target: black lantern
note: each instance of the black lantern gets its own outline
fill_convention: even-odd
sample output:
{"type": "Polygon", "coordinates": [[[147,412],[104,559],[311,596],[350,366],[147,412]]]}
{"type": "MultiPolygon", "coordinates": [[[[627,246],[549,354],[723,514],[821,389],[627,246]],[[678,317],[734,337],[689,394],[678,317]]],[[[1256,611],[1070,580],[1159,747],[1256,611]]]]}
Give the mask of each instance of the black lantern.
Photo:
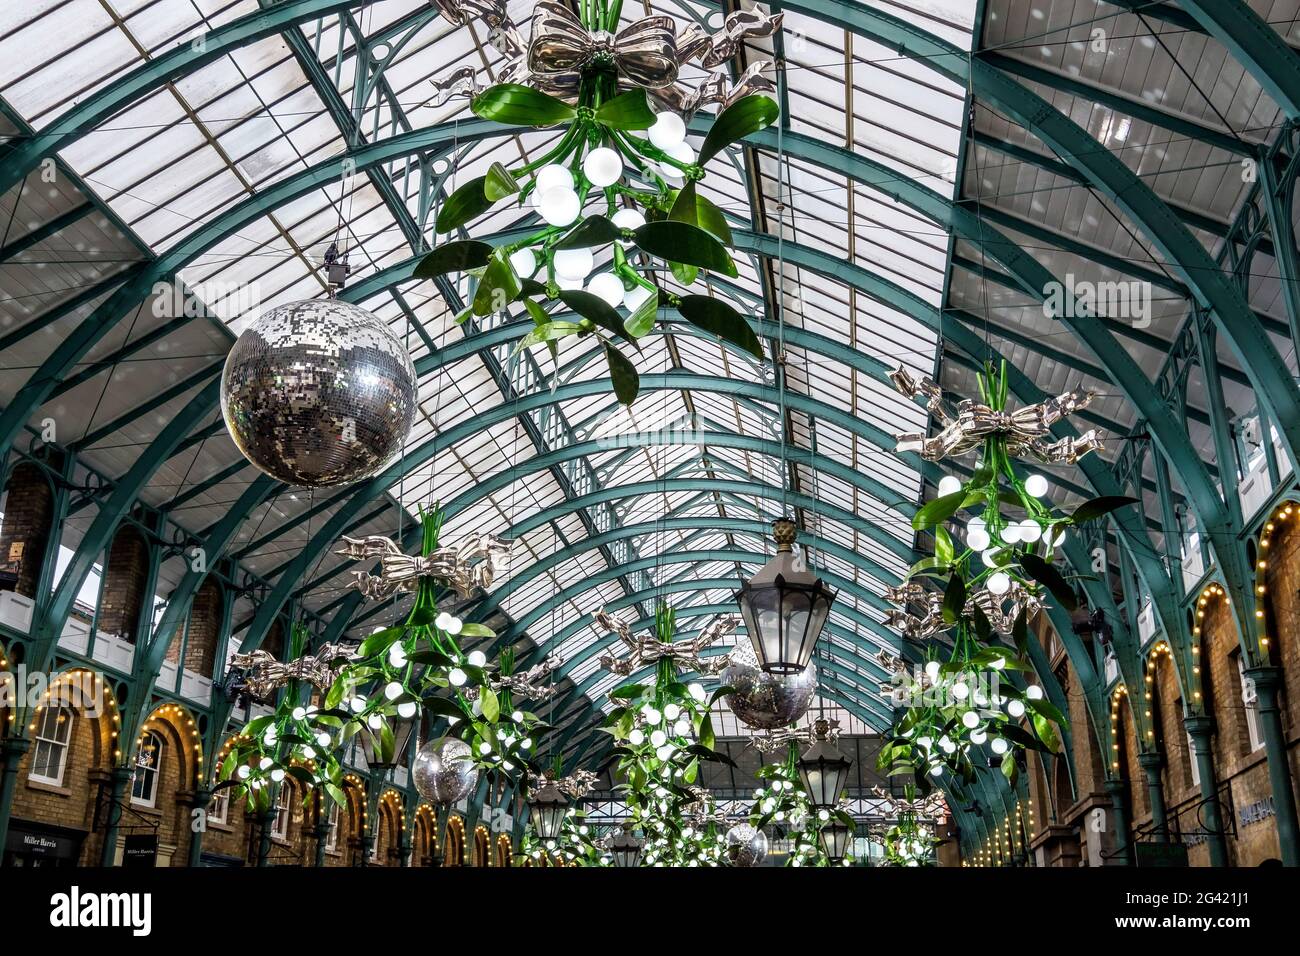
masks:
{"type": "Polygon", "coordinates": [[[798,761],[798,770],[811,804],[818,809],[830,809],[836,805],[844,789],[852,762],[842,754],[830,739],[830,725],[824,718],[819,718],[814,725],[814,743],[798,761]]]}
{"type": "Polygon", "coordinates": [[[764,671],[776,674],[801,674],[811,660],[816,643],[827,621],[830,608],[836,594],[825,587],[821,580],[801,565],[797,566],[793,548],[797,535],[793,520],[782,518],[773,523],[773,532],[777,547],[777,554],[748,581],[742,583],[741,590],[735,595],[759,664],[764,671]]]}
{"type": "Polygon", "coordinates": [[[391,752],[384,746],[384,733],[382,727],[359,734],[367,767],[372,770],[383,772],[393,769],[405,755],[416,726],[415,718],[401,718],[389,719],[380,717],[391,729],[393,740],[391,752]]]}
{"type": "Polygon", "coordinates": [[[638,866],[643,846],[642,842],[635,837],[630,826],[625,826],[609,843],[609,850],[617,867],[624,868],[634,868],[638,866]]]}
{"type": "Polygon", "coordinates": [[[530,819],[535,833],[543,841],[555,840],[560,836],[563,822],[567,811],[568,801],[558,787],[553,777],[548,774],[545,785],[531,795],[528,802],[530,819]]]}
{"type": "Polygon", "coordinates": [[[853,833],[853,829],[834,817],[821,830],[819,834],[820,842],[829,862],[833,864],[840,864],[846,856],[853,833]]]}

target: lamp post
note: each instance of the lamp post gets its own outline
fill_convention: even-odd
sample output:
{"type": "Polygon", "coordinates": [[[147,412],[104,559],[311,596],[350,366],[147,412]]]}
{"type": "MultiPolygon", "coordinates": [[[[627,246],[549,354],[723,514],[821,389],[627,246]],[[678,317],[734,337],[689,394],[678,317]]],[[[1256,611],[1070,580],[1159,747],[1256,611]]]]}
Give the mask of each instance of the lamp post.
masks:
{"type": "Polygon", "coordinates": [[[553,774],[548,771],[545,784],[529,797],[528,804],[530,821],[538,838],[544,841],[555,840],[559,838],[568,805],[568,800],[559,789],[553,774]]]}
{"type": "Polygon", "coordinates": [[[830,739],[830,724],[823,718],[818,718],[814,724],[814,742],[798,761],[798,771],[812,806],[817,809],[831,809],[835,807],[845,786],[852,761],[843,755],[830,739]]]}
{"type": "Polygon", "coordinates": [[[641,854],[643,843],[634,836],[630,825],[625,825],[621,830],[609,843],[609,850],[612,855],[616,866],[622,868],[634,868],[638,866],[641,854]]]}
{"type": "Polygon", "coordinates": [[[853,834],[853,830],[837,818],[833,818],[820,831],[819,838],[828,860],[831,864],[840,864],[846,856],[849,844],[853,834]]]}
{"type": "Polygon", "coordinates": [[[797,562],[793,549],[797,536],[796,524],[789,518],[779,518],[773,524],[773,534],[778,551],[735,595],[759,664],[764,671],[776,674],[795,674],[803,672],[811,660],[816,643],[827,621],[830,608],[836,596],[801,562],[797,562]]]}
{"type": "Polygon", "coordinates": [[[383,729],[360,734],[364,756],[369,769],[383,773],[394,769],[406,753],[416,725],[415,718],[398,718],[391,723],[391,730],[393,743],[391,749],[384,744],[383,729]]]}

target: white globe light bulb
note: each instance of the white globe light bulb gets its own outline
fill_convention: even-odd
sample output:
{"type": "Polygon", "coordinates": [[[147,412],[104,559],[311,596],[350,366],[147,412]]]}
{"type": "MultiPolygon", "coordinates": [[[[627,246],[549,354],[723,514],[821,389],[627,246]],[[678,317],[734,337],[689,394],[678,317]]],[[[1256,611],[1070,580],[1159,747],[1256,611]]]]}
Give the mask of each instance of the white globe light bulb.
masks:
{"type": "Polygon", "coordinates": [[[292,712],[293,719],[301,721],[306,717],[306,711],[304,707],[298,706],[292,712]]]}
{"type": "Polygon", "coordinates": [[[925,666],[925,672],[931,680],[937,680],[940,670],[940,665],[938,661],[931,660],[925,666]]]}
{"type": "Polygon", "coordinates": [[[603,272],[592,277],[587,284],[587,291],[600,298],[613,308],[622,304],[625,290],[621,279],[613,273],[603,272]]]}
{"type": "Polygon", "coordinates": [[[1039,700],[1043,698],[1043,691],[1041,687],[1037,685],[1029,685],[1026,689],[1025,693],[1028,698],[1032,700],[1039,700]]]}
{"type": "Polygon", "coordinates": [[[398,705],[397,710],[399,716],[403,719],[409,719],[415,716],[417,709],[417,705],[412,701],[408,701],[398,705]]]}
{"type": "Polygon", "coordinates": [[[688,691],[692,697],[698,702],[703,703],[706,696],[703,685],[697,682],[692,682],[688,687],[688,691]]]}
{"type": "Polygon", "coordinates": [[[449,615],[445,629],[448,634],[454,635],[458,635],[461,631],[463,627],[463,623],[461,619],[457,617],[449,615]]]}
{"type": "Polygon", "coordinates": [[[680,718],[674,725],[673,732],[678,736],[684,737],[689,735],[691,731],[691,723],[684,718],[680,718]]]}
{"type": "Polygon", "coordinates": [[[548,224],[561,227],[570,225],[576,220],[581,210],[581,203],[577,194],[571,187],[556,187],[547,190],[541,194],[538,204],[538,212],[548,224]]]}
{"type": "Polygon", "coordinates": [[[241,779],[247,779],[251,774],[251,768],[246,765],[242,765],[237,768],[236,775],[241,779]]]}
{"type": "Polygon", "coordinates": [[[969,687],[964,681],[957,681],[952,688],[952,696],[958,700],[965,700],[969,695],[969,687]]]}
{"type": "Polygon", "coordinates": [[[378,713],[373,713],[367,719],[367,724],[371,730],[379,730],[384,722],[378,713]]]}
{"type": "Polygon", "coordinates": [[[562,278],[571,279],[585,280],[594,266],[594,257],[591,249],[569,249],[559,250],[554,253],[553,262],[556,275],[562,278]]]}
{"type": "Polygon", "coordinates": [[[451,670],[448,675],[448,680],[451,685],[456,687],[463,686],[466,682],[467,676],[461,668],[457,667],[451,670]]]}
{"type": "Polygon", "coordinates": [[[970,739],[973,744],[980,745],[984,743],[987,739],[987,733],[982,729],[972,730],[970,734],[970,739]]]}
{"type": "Polygon", "coordinates": [[[972,528],[967,535],[967,543],[970,548],[974,550],[983,551],[988,548],[992,542],[986,531],[982,528],[972,528]]]}
{"type": "Polygon", "coordinates": [[[998,549],[989,548],[982,551],[981,556],[982,563],[987,567],[992,568],[997,567],[997,559],[998,549]]]}
{"type": "Polygon", "coordinates": [[[1050,543],[1053,547],[1057,547],[1065,540],[1066,534],[1066,530],[1062,527],[1052,538],[1050,543]]]}
{"type": "Polygon", "coordinates": [[[937,764],[930,769],[930,774],[935,777],[942,775],[943,771],[943,766],[937,764]]]}
{"type": "Polygon", "coordinates": [[[938,496],[943,497],[954,494],[961,490],[962,486],[961,480],[954,476],[949,475],[942,478],[938,485],[938,496]]]}
{"type": "Polygon", "coordinates": [[[675,721],[681,712],[680,707],[674,703],[670,703],[665,706],[663,713],[665,717],[668,721],[675,721]]]}
{"type": "Polygon", "coordinates": [[[582,290],[585,283],[585,278],[570,278],[556,275],[556,283],[561,290],[582,290]]]}
{"type": "Polygon", "coordinates": [[[968,729],[973,729],[979,725],[979,716],[974,710],[966,710],[962,716],[962,724],[968,729]]]}
{"type": "Polygon", "coordinates": [[[536,176],[535,195],[539,196],[543,193],[553,188],[564,188],[572,190],[575,185],[571,171],[566,167],[556,164],[549,164],[538,171],[536,176]]]}
{"type": "Polygon", "coordinates": [[[1024,715],[1025,711],[1025,706],[1023,702],[1019,700],[1014,699],[1008,702],[1007,709],[1008,713],[1011,717],[1018,718],[1024,715]]]}
{"type": "Polygon", "coordinates": [[[522,277],[529,277],[536,271],[537,265],[536,257],[532,249],[522,248],[510,254],[509,261],[516,274],[522,277]]]}
{"type": "Polygon", "coordinates": [[[648,132],[648,138],[653,145],[665,151],[683,142],[686,134],[686,126],[682,117],[670,112],[659,113],[655,122],[648,132]]]}
{"type": "Polygon", "coordinates": [[[435,627],[445,631],[452,616],[446,612],[440,612],[436,617],[434,623],[435,627]]]}
{"type": "Polygon", "coordinates": [[[1047,494],[1049,488],[1049,484],[1046,478],[1040,474],[1032,474],[1025,482],[1025,491],[1030,495],[1036,498],[1040,498],[1047,494]]]}
{"type": "MultiPolygon", "coordinates": [[[[664,151],[667,155],[682,165],[692,165],[697,157],[694,150],[688,143],[682,142],[664,151]]],[[[684,181],[683,173],[675,166],[667,162],[659,163],[661,173],[667,181],[679,183],[684,181]]]]}
{"type": "Polygon", "coordinates": [[[389,647],[388,656],[389,663],[394,667],[402,667],[406,665],[407,661],[407,656],[404,647],[399,643],[395,643],[389,647]]]}
{"type": "Polygon", "coordinates": [[[645,217],[638,209],[626,207],[617,211],[612,218],[612,224],[621,229],[630,229],[634,230],[645,224],[645,217]]]}
{"type": "Polygon", "coordinates": [[[402,695],[403,689],[401,683],[394,681],[388,683],[385,688],[385,697],[391,701],[402,695]]]}
{"type": "Polygon", "coordinates": [[[927,736],[921,736],[916,743],[924,749],[928,750],[933,742],[931,737],[927,736]]]}
{"type": "Polygon", "coordinates": [[[623,162],[621,156],[613,149],[606,147],[600,147],[588,153],[583,162],[583,172],[592,185],[602,189],[611,185],[618,181],[623,171],[623,162]]]}
{"type": "Polygon", "coordinates": [[[476,650],[468,655],[467,660],[470,665],[482,668],[487,662],[486,656],[482,651],[476,650]]]}
{"type": "Polygon", "coordinates": [[[1040,537],[1042,533],[1041,527],[1033,518],[1026,518],[1019,523],[1019,529],[1021,540],[1027,543],[1032,543],[1037,541],[1040,537]]]}
{"type": "Polygon", "coordinates": [[[650,737],[651,744],[657,748],[662,746],[666,743],[667,737],[665,733],[661,730],[655,730],[650,737]]]}
{"type": "Polygon", "coordinates": [[[1006,593],[1009,589],[1011,584],[1010,577],[1004,572],[999,571],[990,575],[986,583],[987,589],[992,593],[996,595],[1001,595],[1006,593]]]}
{"type": "Polygon", "coordinates": [[[652,291],[640,285],[634,285],[624,293],[623,300],[623,306],[631,313],[635,313],[652,295],[652,291]]]}
{"type": "Polygon", "coordinates": [[[1001,539],[1008,544],[1013,544],[1019,542],[1021,538],[1020,528],[1018,523],[1011,523],[1001,531],[1001,539]]]}
{"type": "Polygon", "coordinates": [[[998,754],[1003,754],[1007,752],[1008,748],[1008,742],[1004,739],[996,736],[991,742],[991,747],[994,752],[998,754]]]}
{"type": "Polygon", "coordinates": [[[285,771],[279,767],[271,771],[270,776],[273,782],[279,783],[285,778],[285,771]]]}
{"type": "MultiPolygon", "coordinates": [[[[656,755],[660,761],[666,761],[671,758],[671,757],[675,751],[674,747],[668,744],[666,744],[656,749],[656,755]]],[[[664,812],[666,812],[666,804],[663,807],[664,812]]]]}
{"type": "Polygon", "coordinates": [[[647,704],[641,710],[641,717],[648,723],[653,724],[657,724],[662,720],[662,715],[660,711],[651,705],[647,704]]]}

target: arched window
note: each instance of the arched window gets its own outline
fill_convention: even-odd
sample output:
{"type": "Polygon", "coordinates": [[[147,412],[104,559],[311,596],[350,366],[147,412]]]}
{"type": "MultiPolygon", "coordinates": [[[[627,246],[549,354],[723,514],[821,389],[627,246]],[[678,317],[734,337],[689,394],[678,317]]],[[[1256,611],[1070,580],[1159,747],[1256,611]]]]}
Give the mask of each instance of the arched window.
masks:
{"type": "Polygon", "coordinates": [[[339,839],[340,805],[331,801],[328,816],[329,833],[326,842],[326,848],[327,852],[334,852],[337,850],[339,839]]]}
{"type": "Polygon", "coordinates": [[[133,778],[131,799],[133,803],[148,807],[155,807],[163,757],[164,740],[159,733],[147,730],[142,737],[136,760],[133,778]]]}
{"type": "Polygon", "coordinates": [[[42,709],[34,735],[35,745],[28,779],[56,786],[62,785],[66,764],[74,712],[71,708],[55,705],[42,709]]]}
{"type": "Polygon", "coordinates": [[[292,788],[286,780],[280,787],[278,797],[276,815],[272,829],[272,838],[283,841],[287,840],[291,815],[292,788]]]}

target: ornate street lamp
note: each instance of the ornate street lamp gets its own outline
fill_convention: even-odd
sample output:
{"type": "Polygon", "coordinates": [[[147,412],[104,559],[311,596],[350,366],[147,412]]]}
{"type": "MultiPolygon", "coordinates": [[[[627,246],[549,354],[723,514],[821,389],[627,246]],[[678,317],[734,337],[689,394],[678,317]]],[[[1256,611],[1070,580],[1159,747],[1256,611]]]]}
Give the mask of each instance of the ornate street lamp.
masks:
{"type": "Polygon", "coordinates": [[[528,801],[530,821],[538,838],[545,841],[558,839],[568,807],[568,800],[559,789],[552,773],[548,772],[545,784],[531,795],[528,801]]]}
{"type": "Polygon", "coordinates": [[[843,755],[830,739],[830,724],[823,718],[818,718],[814,724],[814,742],[798,761],[798,771],[813,808],[830,810],[835,807],[845,786],[852,761],[843,755]]]}
{"type": "Polygon", "coordinates": [[[616,866],[622,868],[634,868],[638,866],[642,850],[643,843],[634,836],[630,825],[625,825],[616,836],[610,840],[608,847],[616,866]]]}
{"type": "Polygon", "coordinates": [[[821,830],[819,834],[820,842],[829,862],[833,864],[840,864],[846,856],[853,833],[853,829],[834,817],[821,830]]]}
{"type": "Polygon", "coordinates": [[[830,608],[836,594],[825,587],[821,580],[796,561],[793,548],[798,533],[794,522],[786,517],[773,522],[773,533],[777,546],[777,554],[748,581],[743,582],[740,591],[735,595],[758,661],[763,670],[775,674],[794,674],[803,672],[812,658],[815,645],[827,621],[830,608]]]}
{"type": "Polygon", "coordinates": [[[415,718],[398,718],[393,719],[381,718],[391,730],[392,736],[391,750],[385,743],[383,728],[365,731],[359,734],[366,763],[370,770],[385,772],[394,768],[406,753],[416,726],[415,718]]]}

